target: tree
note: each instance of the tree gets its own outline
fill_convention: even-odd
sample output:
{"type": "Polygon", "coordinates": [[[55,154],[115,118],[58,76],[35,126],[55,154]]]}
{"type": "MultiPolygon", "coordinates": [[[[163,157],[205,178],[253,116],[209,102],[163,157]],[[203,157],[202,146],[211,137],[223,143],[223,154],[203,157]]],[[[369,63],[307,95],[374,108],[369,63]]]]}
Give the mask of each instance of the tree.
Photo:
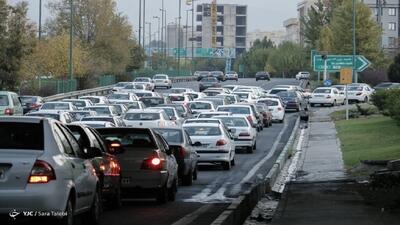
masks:
{"type": "MultiPolygon", "coordinates": [[[[370,8],[361,2],[357,1],[356,4],[356,32],[357,54],[364,55],[373,63],[375,67],[383,67],[385,59],[384,55],[381,49],[381,37],[382,31],[381,29],[372,16],[370,8]]],[[[344,0],[343,4],[334,10],[333,17],[329,26],[334,36],[332,44],[332,51],[336,54],[352,54],[353,48],[353,38],[352,29],[353,13],[352,0],[344,0]]]]}
{"type": "Polygon", "coordinates": [[[333,42],[334,36],[329,26],[325,26],[320,30],[319,39],[317,42],[319,52],[320,51],[328,52],[333,52],[333,42]]]}
{"type": "Polygon", "coordinates": [[[298,72],[298,71],[306,69],[309,65],[309,60],[308,55],[304,48],[297,44],[290,42],[284,42],[276,49],[271,53],[268,59],[268,65],[273,68],[276,72],[281,73],[283,77],[291,76],[298,72]]]}
{"type": "Polygon", "coordinates": [[[15,90],[21,80],[21,66],[25,57],[31,54],[33,47],[35,44],[35,33],[32,24],[29,23],[27,17],[28,3],[24,2],[19,3],[14,6],[8,6],[4,0],[0,0],[0,78],[0,89],[15,90]]]}
{"type": "Polygon", "coordinates": [[[388,73],[389,78],[391,82],[400,82],[400,54],[398,54],[394,59],[393,63],[389,66],[388,73]]]}

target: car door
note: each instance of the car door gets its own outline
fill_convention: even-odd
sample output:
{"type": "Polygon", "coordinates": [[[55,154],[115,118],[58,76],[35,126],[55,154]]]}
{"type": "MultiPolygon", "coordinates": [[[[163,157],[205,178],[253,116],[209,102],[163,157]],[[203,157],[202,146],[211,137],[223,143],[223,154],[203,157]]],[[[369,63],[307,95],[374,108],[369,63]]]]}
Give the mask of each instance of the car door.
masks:
{"type": "Polygon", "coordinates": [[[184,129],[183,137],[184,135],[185,143],[185,148],[188,150],[189,154],[189,159],[191,167],[190,168],[192,169],[196,167],[197,165],[198,158],[198,154],[197,153],[193,147],[192,142],[187,132],[184,129]]]}
{"type": "Polygon", "coordinates": [[[173,183],[172,183],[177,176],[177,171],[178,167],[177,162],[174,155],[172,154],[169,155],[165,152],[169,149],[169,145],[168,145],[166,140],[160,135],[157,133],[155,133],[156,141],[157,139],[157,143],[159,146],[160,151],[161,149],[161,154],[165,157],[166,161],[167,168],[168,174],[168,187],[171,187],[173,183]]]}
{"type": "Polygon", "coordinates": [[[18,116],[22,116],[23,114],[23,109],[20,101],[18,96],[17,95],[13,93],[12,95],[11,93],[11,96],[13,104],[14,115],[18,116]]]}
{"type": "Polygon", "coordinates": [[[94,169],[89,160],[84,159],[84,155],[78,143],[74,137],[67,128],[62,125],[63,124],[56,123],[54,130],[61,142],[63,146],[65,154],[68,160],[67,165],[72,171],[72,177],[74,185],[76,192],[76,211],[84,210],[90,207],[93,199],[94,192],[96,188],[97,177],[93,173],[94,169]]]}

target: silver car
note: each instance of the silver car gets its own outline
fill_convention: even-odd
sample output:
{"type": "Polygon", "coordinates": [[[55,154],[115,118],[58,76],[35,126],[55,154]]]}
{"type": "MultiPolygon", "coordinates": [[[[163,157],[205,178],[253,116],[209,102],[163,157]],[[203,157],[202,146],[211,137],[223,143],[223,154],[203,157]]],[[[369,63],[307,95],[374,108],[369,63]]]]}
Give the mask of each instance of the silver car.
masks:
{"type": "Polygon", "coordinates": [[[83,223],[97,224],[101,210],[101,206],[99,190],[99,181],[89,158],[80,146],[70,130],[56,120],[32,117],[1,117],[0,122],[0,214],[7,214],[14,212],[22,214],[15,218],[23,217],[23,212],[44,212],[56,217],[63,220],[63,224],[73,224],[75,215],[85,213],[84,219],[88,221],[83,223]]]}

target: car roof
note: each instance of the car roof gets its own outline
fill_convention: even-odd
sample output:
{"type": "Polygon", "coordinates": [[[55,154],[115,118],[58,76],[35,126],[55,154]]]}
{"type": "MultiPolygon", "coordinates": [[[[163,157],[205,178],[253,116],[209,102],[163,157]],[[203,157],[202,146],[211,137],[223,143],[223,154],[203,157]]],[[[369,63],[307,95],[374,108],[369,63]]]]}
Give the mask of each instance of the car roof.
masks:
{"type": "Polygon", "coordinates": [[[182,127],[202,127],[200,126],[209,127],[219,127],[222,125],[219,123],[186,123],[182,125],[184,126],[182,127]]]}

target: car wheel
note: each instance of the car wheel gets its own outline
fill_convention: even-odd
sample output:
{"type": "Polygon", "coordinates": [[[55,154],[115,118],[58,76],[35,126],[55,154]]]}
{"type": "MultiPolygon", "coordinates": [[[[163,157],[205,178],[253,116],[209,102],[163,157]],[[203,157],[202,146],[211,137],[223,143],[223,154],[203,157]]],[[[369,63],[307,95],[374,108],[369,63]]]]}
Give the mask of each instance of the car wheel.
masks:
{"type": "Polygon", "coordinates": [[[331,107],[333,107],[337,105],[336,102],[336,100],[334,100],[334,101],[331,105],[331,107]]]}
{"type": "Polygon", "coordinates": [[[231,168],[231,162],[230,161],[228,162],[222,162],[222,166],[223,170],[230,170],[231,168]]]}
{"type": "Polygon", "coordinates": [[[255,142],[252,148],[254,149],[252,150],[256,150],[257,146],[257,142],[255,140],[255,142]]]}
{"type": "Polygon", "coordinates": [[[156,198],[157,202],[161,204],[165,204],[167,202],[168,198],[168,191],[166,185],[162,186],[164,187],[159,188],[158,193],[156,198]]]}
{"type": "Polygon", "coordinates": [[[283,119],[279,121],[279,123],[283,123],[284,121],[284,119],[283,119]]]}
{"type": "Polygon", "coordinates": [[[193,180],[197,180],[198,176],[198,169],[197,164],[193,173],[193,180]]]}
{"type": "Polygon", "coordinates": [[[168,200],[171,201],[175,201],[176,197],[177,190],[178,186],[178,180],[179,179],[175,178],[171,187],[169,188],[168,189],[168,200]]]}
{"type": "Polygon", "coordinates": [[[310,102],[310,106],[313,107],[316,105],[312,103],[311,104],[310,102]]]}
{"type": "Polygon", "coordinates": [[[86,224],[95,225],[99,224],[99,219],[101,212],[101,199],[99,191],[96,191],[95,195],[93,199],[92,205],[89,212],[88,211],[87,216],[84,216],[83,219],[83,224],[86,224]]]}
{"type": "Polygon", "coordinates": [[[190,169],[188,173],[188,174],[183,176],[182,182],[184,186],[191,186],[193,183],[193,171],[190,169]]]}
{"type": "Polygon", "coordinates": [[[254,146],[249,146],[248,148],[247,146],[247,151],[246,151],[248,154],[252,154],[254,149],[254,146]]]}
{"type": "Polygon", "coordinates": [[[368,97],[366,97],[365,96],[364,103],[368,103],[369,101],[368,97]]]}
{"type": "Polygon", "coordinates": [[[62,223],[58,223],[56,224],[67,225],[74,225],[74,212],[73,203],[71,198],[69,198],[67,202],[66,208],[65,213],[66,211],[66,216],[62,217],[61,221],[60,222],[62,223]]]}
{"type": "Polygon", "coordinates": [[[118,187],[115,194],[114,194],[113,198],[110,199],[110,207],[114,209],[120,208],[122,206],[121,189],[122,188],[118,187]]]}
{"type": "Polygon", "coordinates": [[[234,157],[231,161],[231,166],[235,166],[235,159],[234,157]]]}

